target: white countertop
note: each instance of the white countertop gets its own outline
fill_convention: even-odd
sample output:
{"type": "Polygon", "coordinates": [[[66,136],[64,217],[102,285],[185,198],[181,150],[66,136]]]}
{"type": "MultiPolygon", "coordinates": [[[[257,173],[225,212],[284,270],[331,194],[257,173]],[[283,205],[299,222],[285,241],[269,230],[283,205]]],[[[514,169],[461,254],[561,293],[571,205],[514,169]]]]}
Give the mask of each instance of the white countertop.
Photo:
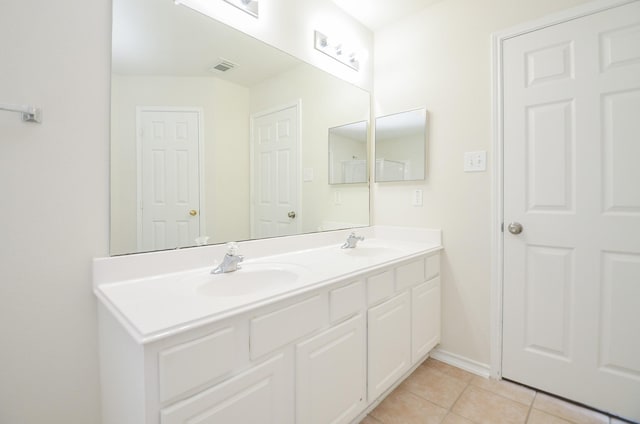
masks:
{"type": "Polygon", "coordinates": [[[364,235],[365,239],[354,249],[341,249],[339,240],[344,240],[350,231],[342,231],[239,243],[240,251],[246,258],[240,270],[229,274],[210,275],[216,261],[199,263],[206,248],[220,259],[224,254],[224,246],[213,246],[175,251],[96,259],[94,263],[94,284],[96,296],[127,329],[138,342],[145,343],[212,322],[309,291],[396,262],[441,249],[440,230],[410,229],[397,229],[389,227],[368,227],[357,231],[358,235],[364,235]],[[264,267],[277,273],[283,268],[289,277],[284,284],[266,282],[250,281],[252,289],[228,295],[211,294],[208,290],[216,284],[239,281],[245,284],[252,274],[258,280],[264,267]],[[288,251],[282,246],[283,242],[291,247],[288,251]],[[161,272],[154,274],[156,267],[161,272]]]}

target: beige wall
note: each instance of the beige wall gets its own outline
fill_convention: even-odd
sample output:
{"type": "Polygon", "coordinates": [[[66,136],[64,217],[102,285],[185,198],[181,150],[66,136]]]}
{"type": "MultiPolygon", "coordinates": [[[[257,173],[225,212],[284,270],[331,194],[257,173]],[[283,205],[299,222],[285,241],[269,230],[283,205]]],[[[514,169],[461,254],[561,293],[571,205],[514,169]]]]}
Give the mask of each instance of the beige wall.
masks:
{"type": "Polygon", "coordinates": [[[375,33],[375,49],[374,82],[376,117],[423,106],[428,109],[430,126],[426,181],[419,183],[375,184],[374,189],[374,223],[442,228],[445,250],[442,262],[443,304],[443,320],[442,349],[484,364],[489,364],[490,275],[491,173],[463,173],[463,155],[465,151],[487,150],[491,158],[491,54],[490,35],[494,32],[585,2],[583,0],[445,0],[375,33]],[[424,207],[411,207],[411,191],[416,188],[424,189],[424,207]]]}
{"type": "Polygon", "coordinates": [[[201,233],[210,237],[209,243],[248,239],[249,235],[249,154],[248,143],[249,89],[214,77],[112,76],[111,135],[111,170],[111,254],[129,253],[137,251],[136,230],[137,211],[136,206],[137,185],[136,132],[136,106],[197,107],[203,108],[204,124],[204,169],[206,226],[201,233]]]}
{"type": "Polygon", "coordinates": [[[110,2],[106,0],[53,2],[25,0],[16,2],[2,2],[0,14],[0,102],[32,103],[43,107],[43,124],[22,123],[18,114],[0,111],[0,317],[0,424],[99,424],[100,418],[96,308],[91,283],[91,262],[93,257],[108,255],[109,211],[109,136],[110,2]]]}

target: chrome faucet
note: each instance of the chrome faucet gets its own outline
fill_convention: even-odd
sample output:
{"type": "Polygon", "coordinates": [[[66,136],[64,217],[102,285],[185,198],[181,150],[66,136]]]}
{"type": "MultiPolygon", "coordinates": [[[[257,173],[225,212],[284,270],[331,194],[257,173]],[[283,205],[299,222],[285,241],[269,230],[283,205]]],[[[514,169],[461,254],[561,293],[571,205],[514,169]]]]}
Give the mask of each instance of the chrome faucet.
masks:
{"type": "Polygon", "coordinates": [[[357,236],[356,237],[355,232],[351,232],[346,241],[341,247],[343,249],[351,248],[355,248],[357,245],[358,241],[363,241],[365,237],[361,236],[357,236]]]}
{"type": "Polygon", "coordinates": [[[217,274],[233,272],[240,269],[239,263],[241,263],[244,259],[244,255],[237,255],[238,248],[236,243],[228,243],[227,246],[228,250],[223,259],[221,264],[220,264],[215,268],[211,271],[211,274],[217,274]]]}

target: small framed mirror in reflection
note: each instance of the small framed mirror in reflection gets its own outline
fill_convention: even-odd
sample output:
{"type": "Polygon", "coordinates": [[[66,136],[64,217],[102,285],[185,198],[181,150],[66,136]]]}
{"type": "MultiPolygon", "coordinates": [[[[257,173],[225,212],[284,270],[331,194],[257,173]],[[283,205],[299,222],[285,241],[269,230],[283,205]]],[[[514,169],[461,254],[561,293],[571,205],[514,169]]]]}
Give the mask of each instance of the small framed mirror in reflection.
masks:
{"type": "Polygon", "coordinates": [[[375,182],[381,182],[425,180],[426,171],[427,110],[423,108],[375,118],[375,182]]]}
{"type": "Polygon", "coordinates": [[[368,183],[367,148],[367,121],[360,121],[335,127],[329,129],[328,135],[329,149],[329,184],[347,184],[368,183]]]}

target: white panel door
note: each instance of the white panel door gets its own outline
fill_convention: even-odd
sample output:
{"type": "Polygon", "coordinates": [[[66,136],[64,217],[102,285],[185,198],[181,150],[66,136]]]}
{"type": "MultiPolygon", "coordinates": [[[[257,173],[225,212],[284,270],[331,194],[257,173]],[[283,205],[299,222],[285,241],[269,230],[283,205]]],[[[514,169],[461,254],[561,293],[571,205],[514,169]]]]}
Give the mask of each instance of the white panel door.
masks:
{"type": "Polygon", "coordinates": [[[509,39],[504,42],[504,268],[503,377],[510,379],[631,419],[640,420],[640,165],[640,1],[509,39]],[[515,235],[506,227],[512,222],[520,223],[524,230],[515,235]]]}
{"type": "Polygon", "coordinates": [[[139,250],[146,251],[169,249],[195,245],[195,241],[200,232],[199,141],[199,113],[195,111],[185,112],[177,111],[141,110],[139,118],[140,143],[139,190],[140,207],[139,216],[139,250]]]}
{"type": "Polygon", "coordinates": [[[297,105],[284,109],[254,117],[252,124],[253,167],[252,172],[253,195],[252,204],[252,238],[261,238],[297,234],[298,230],[299,197],[298,193],[300,181],[298,160],[299,144],[298,136],[299,116],[297,105]]]}
{"type": "Polygon", "coordinates": [[[296,414],[298,423],[313,424],[348,424],[366,407],[366,383],[365,364],[366,358],[365,347],[364,318],[361,314],[356,316],[296,346],[296,414]]]}

